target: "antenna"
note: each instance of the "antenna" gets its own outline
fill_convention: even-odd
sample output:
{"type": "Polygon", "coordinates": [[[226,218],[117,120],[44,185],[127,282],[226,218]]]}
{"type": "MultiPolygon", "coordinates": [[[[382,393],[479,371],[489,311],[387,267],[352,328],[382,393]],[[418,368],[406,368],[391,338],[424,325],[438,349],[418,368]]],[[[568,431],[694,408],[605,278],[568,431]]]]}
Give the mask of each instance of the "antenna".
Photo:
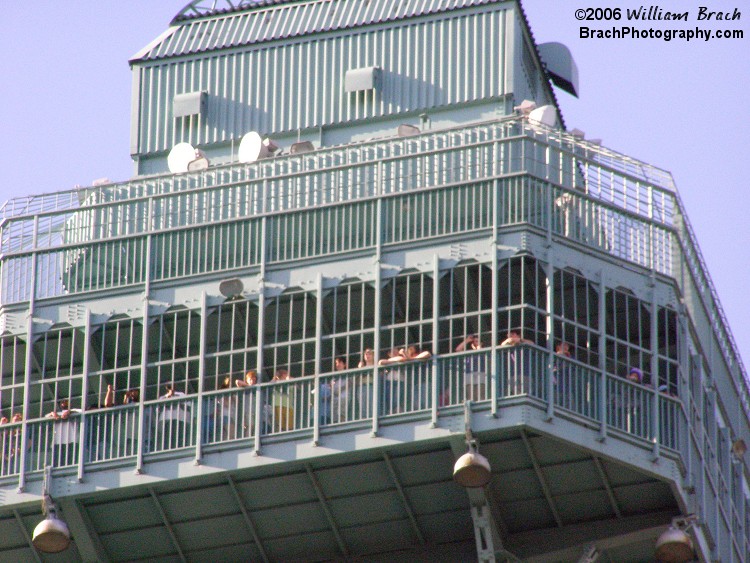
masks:
{"type": "Polygon", "coordinates": [[[238,160],[242,163],[253,163],[260,159],[267,158],[274,152],[278,150],[278,146],[269,139],[263,139],[259,133],[252,131],[244,135],[240,143],[238,150],[238,160]]]}
{"type": "Polygon", "coordinates": [[[191,171],[203,170],[208,168],[209,162],[202,150],[194,148],[190,143],[184,142],[180,142],[173,147],[169,153],[167,161],[170,172],[175,173],[181,173],[191,171]]]}

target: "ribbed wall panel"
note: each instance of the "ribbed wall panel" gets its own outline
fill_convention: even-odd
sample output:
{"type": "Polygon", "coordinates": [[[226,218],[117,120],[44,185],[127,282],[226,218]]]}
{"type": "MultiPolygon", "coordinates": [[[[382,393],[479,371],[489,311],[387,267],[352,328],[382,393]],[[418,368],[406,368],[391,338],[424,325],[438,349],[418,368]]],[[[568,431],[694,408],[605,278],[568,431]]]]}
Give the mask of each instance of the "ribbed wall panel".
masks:
{"type": "Polygon", "coordinates": [[[191,60],[168,60],[142,69],[139,150],[140,155],[169,150],[177,142],[185,141],[201,146],[237,139],[250,130],[276,134],[350,121],[494,98],[504,95],[505,10],[466,15],[318,40],[213,54],[191,60]],[[383,69],[382,86],[378,92],[345,93],[343,87],[344,75],[348,69],[379,65],[383,69]],[[176,94],[203,90],[209,93],[208,110],[205,117],[172,118],[172,100],[176,94]]]}
{"type": "Polygon", "coordinates": [[[198,53],[302,36],[313,33],[325,32],[401,20],[415,16],[446,12],[463,8],[501,3],[505,0],[352,0],[333,2],[329,0],[315,0],[305,3],[295,3],[251,9],[233,14],[214,15],[210,18],[191,21],[181,24],[172,34],[136,60],[150,60],[198,53]]]}

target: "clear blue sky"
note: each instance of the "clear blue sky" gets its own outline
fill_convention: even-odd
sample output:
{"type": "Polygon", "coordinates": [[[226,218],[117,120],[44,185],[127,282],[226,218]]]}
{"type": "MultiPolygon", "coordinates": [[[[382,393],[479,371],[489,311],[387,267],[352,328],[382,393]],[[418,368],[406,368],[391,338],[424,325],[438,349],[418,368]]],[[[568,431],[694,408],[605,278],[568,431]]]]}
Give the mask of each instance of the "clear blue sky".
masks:
{"type": "MultiPolygon", "coordinates": [[[[611,22],[615,25],[632,25],[639,29],[700,28],[743,29],[746,38],[739,40],[690,41],[647,39],[607,40],[579,39],[575,9],[593,7],[647,8],[653,4],[624,1],[525,0],[524,5],[537,42],[562,41],[571,49],[579,67],[581,91],[579,100],[557,91],[567,125],[584,130],[589,138],[603,138],[605,146],[672,171],[745,363],[750,362],[750,203],[747,192],[748,181],[750,105],[747,101],[750,75],[750,4],[745,0],[668,0],[657,3],[664,11],[690,11],[690,21],[673,26],[666,22],[611,22]],[[723,13],[741,9],[739,22],[695,22],[700,3],[723,13]]],[[[101,176],[117,180],[130,178],[129,137],[131,80],[127,59],[161,33],[187,0],[78,0],[74,2],[39,0],[31,2],[7,2],[0,12],[0,132],[4,141],[0,154],[0,200],[87,185],[101,176]]],[[[590,27],[609,27],[607,23],[589,22],[590,27]]]]}

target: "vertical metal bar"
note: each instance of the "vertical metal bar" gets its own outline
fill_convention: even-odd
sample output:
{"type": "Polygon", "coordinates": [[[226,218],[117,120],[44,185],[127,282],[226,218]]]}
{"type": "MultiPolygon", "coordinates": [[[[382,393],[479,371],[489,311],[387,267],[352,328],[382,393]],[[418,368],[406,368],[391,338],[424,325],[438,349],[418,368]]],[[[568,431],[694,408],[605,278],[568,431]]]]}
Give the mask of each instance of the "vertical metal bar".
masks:
{"type": "MultiPolygon", "coordinates": [[[[257,333],[257,385],[262,382],[264,363],[265,326],[266,308],[265,285],[267,250],[267,217],[264,216],[261,221],[260,266],[260,270],[258,284],[258,320],[257,333]]],[[[257,387],[254,398],[255,402],[255,413],[254,411],[255,422],[254,427],[255,433],[253,449],[255,455],[260,455],[261,417],[261,412],[263,409],[263,401],[264,389],[257,387]]]]}
{"type": "Polygon", "coordinates": [[[606,283],[604,270],[600,270],[599,277],[598,325],[599,340],[599,374],[600,378],[599,399],[599,410],[600,422],[599,435],[598,439],[603,442],[607,436],[607,420],[608,416],[607,391],[607,387],[608,379],[606,369],[606,283]]]}
{"type": "MultiPolygon", "coordinates": [[[[498,333],[498,324],[499,318],[498,311],[499,301],[498,297],[499,279],[498,241],[499,235],[499,198],[500,182],[496,177],[493,181],[492,213],[493,231],[491,243],[492,262],[491,283],[491,344],[490,367],[491,379],[490,383],[491,395],[491,413],[493,417],[498,417],[498,363],[497,359],[498,333]]],[[[502,146],[496,142],[496,153],[502,146]]],[[[497,157],[493,163],[497,167],[497,157]]]]}
{"type": "Polygon", "coordinates": [[[375,237],[375,278],[374,283],[375,287],[374,308],[375,313],[373,342],[374,356],[372,406],[372,436],[376,437],[379,429],[380,381],[381,373],[377,366],[380,359],[381,341],[381,331],[382,281],[382,270],[381,266],[383,234],[383,196],[384,192],[383,177],[383,162],[378,160],[375,172],[375,191],[378,196],[376,206],[375,237]]]}
{"type": "MultiPolygon", "coordinates": [[[[548,360],[546,368],[547,418],[548,421],[554,418],[555,410],[555,378],[554,321],[555,300],[554,297],[555,290],[554,283],[554,267],[552,263],[553,250],[550,245],[547,254],[547,262],[544,268],[546,274],[547,304],[546,302],[547,314],[546,319],[547,341],[547,356],[548,360]]],[[[580,381],[576,381],[571,391],[578,392],[580,385],[580,381]]],[[[560,381],[557,385],[564,385],[568,383],[560,381]]]]}
{"type": "MultiPolygon", "coordinates": [[[[21,429],[21,444],[28,444],[29,438],[28,420],[30,416],[30,405],[31,375],[33,356],[33,348],[34,330],[33,319],[35,311],[36,282],[37,272],[37,254],[33,252],[31,263],[29,298],[27,325],[27,338],[25,359],[24,382],[23,417],[21,429]]],[[[23,493],[25,486],[26,458],[26,447],[21,447],[20,460],[18,491],[23,493]]],[[[38,239],[38,216],[34,216],[33,247],[36,248],[38,239]]]]}
{"type": "MultiPolygon", "coordinates": [[[[652,459],[655,461],[660,457],[661,426],[659,389],[660,381],[658,370],[658,317],[658,309],[656,301],[657,297],[656,289],[654,284],[650,293],[651,297],[650,341],[651,357],[651,381],[652,387],[651,391],[652,405],[652,424],[651,433],[653,441],[652,459]]],[[[652,278],[652,283],[656,282],[652,278]]]]}
{"type": "Polygon", "coordinates": [[[431,384],[430,388],[431,400],[431,427],[437,427],[438,417],[438,381],[439,373],[437,357],[439,353],[439,327],[440,295],[439,291],[440,281],[440,259],[436,252],[433,256],[433,290],[432,301],[433,315],[432,322],[433,336],[431,366],[431,384]]]}
{"type": "MultiPolygon", "coordinates": [[[[137,443],[136,466],[135,470],[138,474],[142,473],[143,465],[144,444],[146,435],[145,422],[145,407],[148,367],[148,335],[149,313],[149,301],[151,270],[152,235],[150,231],[146,238],[144,273],[144,286],[142,298],[142,331],[141,354],[141,374],[139,390],[138,419],[138,438],[137,443]]],[[[148,219],[153,221],[153,212],[154,202],[153,197],[148,200],[148,219]]],[[[152,229],[151,223],[148,231],[152,229]]],[[[149,427],[148,432],[152,433],[149,427]]]]}
{"type": "MultiPolygon", "coordinates": [[[[29,312],[27,322],[27,338],[25,359],[24,382],[23,416],[21,442],[23,444],[28,444],[29,440],[28,421],[30,417],[30,390],[31,374],[33,362],[33,350],[34,328],[33,323],[34,303],[33,298],[29,303],[29,312]]],[[[22,447],[20,451],[20,468],[18,488],[18,492],[23,492],[25,485],[26,457],[26,448],[22,447]]],[[[33,297],[35,272],[35,265],[32,265],[31,283],[32,283],[31,291],[33,297]]]]}
{"type": "MultiPolygon", "coordinates": [[[[91,333],[91,313],[90,308],[86,307],[86,314],[85,318],[83,346],[84,350],[82,371],[83,375],[81,396],[81,415],[78,457],[78,464],[77,477],[79,482],[83,482],[84,470],[84,457],[87,444],[85,438],[87,434],[86,430],[89,416],[87,411],[86,400],[88,393],[88,377],[90,362],[90,347],[89,345],[91,333]]],[[[73,353],[71,349],[71,358],[73,353]]]]}
{"type": "Polygon", "coordinates": [[[319,271],[317,276],[316,299],[316,315],[315,338],[315,350],[313,391],[313,445],[318,445],[320,434],[320,396],[321,392],[320,381],[321,365],[322,343],[322,324],[323,314],[322,310],[323,294],[323,275],[319,271]]]}
{"type": "MultiPolygon", "coordinates": [[[[197,397],[195,429],[196,427],[195,460],[195,464],[200,465],[202,457],[203,424],[204,410],[204,383],[205,371],[206,341],[207,294],[204,289],[201,293],[200,326],[199,331],[199,353],[197,397]]],[[[229,395],[223,395],[221,400],[233,400],[229,395]]],[[[189,428],[193,425],[186,424],[184,427],[189,428]]],[[[185,366],[188,370],[190,366],[185,366]]],[[[189,339],[187,346],[189,348],[189,339]]]]}

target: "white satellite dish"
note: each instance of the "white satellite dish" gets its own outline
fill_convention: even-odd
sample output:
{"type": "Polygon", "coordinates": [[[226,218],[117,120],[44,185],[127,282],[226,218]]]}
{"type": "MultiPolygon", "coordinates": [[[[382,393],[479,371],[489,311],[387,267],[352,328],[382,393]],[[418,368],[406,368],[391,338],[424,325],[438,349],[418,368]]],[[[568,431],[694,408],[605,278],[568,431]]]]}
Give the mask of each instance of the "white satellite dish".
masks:
{"type": "Polygon", "coordinates": [[[532,110],[528,115],[529,122],[536,125],[544,125],[550,127],[555,127],[557,120],[557,112],[554,106],[550,105],[544,105],[532,110]]]}
{"type": "Polygon", "coordinates": [[[272,151],[268,143],[265,143],[259,133],[252,131],[243,136],[238,149],[238,160],[242,163],[253,163],[260,159],[268,157],[272,151]]]}
{"type": "Polygon", "coordinates": [[[189,168],[189,164],[196,159],[196,151],[190,143],[184,142],[180,142],[173,147],[169,153],[167,161],[170,172],[175,173],[180,173],[187,172],[189,168]]]}

